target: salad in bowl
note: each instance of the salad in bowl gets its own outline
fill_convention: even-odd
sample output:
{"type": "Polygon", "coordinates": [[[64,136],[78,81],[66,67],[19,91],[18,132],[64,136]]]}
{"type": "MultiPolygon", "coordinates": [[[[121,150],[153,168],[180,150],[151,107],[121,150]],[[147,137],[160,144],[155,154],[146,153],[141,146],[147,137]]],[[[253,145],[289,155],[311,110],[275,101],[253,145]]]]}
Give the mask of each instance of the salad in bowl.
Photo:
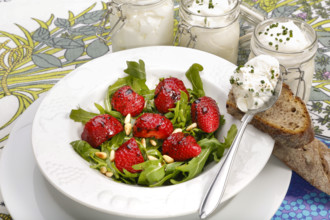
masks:
{"type": "Polygon", "coordinates": [[[90,112],[80,108],[71,110],[70,119],[83,124],[84,128],[80,139],[70,142],[75,151],[84,159],[89,162],[91,167],[116,181],[128,184],[135,184],[152,187],[182,183],[199,175],[207,164],[213,161],[218,162],[221,158],[226,148],[230,147],[237,131],[235,124],[231,126],[223,142],[219,141],[215,134],[224,125],[225,121],[215,100],[205,94],[202,81],[199,73],[204,69],[199,63],[192,64],[185,74],[186,78],[191,82],[192,88],[187,88],[183,81],[175,77],[160,78],[155,88],[150,89],[146,83],[145,63],[142,59],[137,62],[133,61],[127,61],[127,67],[124,71],[128,76],[120,78],[108,87],[103,104],[94,103],[99,112],[90,112]]]}
{"type": "MultiPolygon", "coordinates": [[[[79,67],[63,78],[49,91],[37,110],[32,126],[32,143],[35,159],[44,177],[61,193],[73,200],[96,210],[111,214],[137,218],[164,218],[182,216],[196,213],[207,188],[222,162],[221,156],[230,143],[235,131],[233,124],[239,125],[240,121],[235,119],[226,112],[225,102],[231,87],[230,76],[237,67],[229,62],[209,53],[192,49],[179,47],[155,46],[127,50],[109,54],[93,60],[79,67]],[[215,130],[206,130],[193,112],[197,112],[197,115],[210,112],[199,105],[204,102],[212,108],[216,116],[215,130]],[[182,152],[179,143],[184,138],[191,151],[176,155],[172,152],[182,152]],[[137,161],[128,159],[127,152],[134,152],[130,148],[139,155],[137,161]],[[177,85],[178,79],[182,81],[185,88],[177,85]],[[214,101],[218,104],[219,114],[214,106],[214,101]],[[166,102],[167,98],[175,102],[166,102]],[[99,126],[90,126],[94,122],[99,126]],[[92,136],[93,132],[100,134],[92,136]]],[[[269,136],[248,125],[242,140],[225,193],[223,201],[227,200],[239,192],[255,178],[266,164],[272,152],[274,142],[269,136]]],[[[212,119],[206,119],[208,124],[212,119]]]]}

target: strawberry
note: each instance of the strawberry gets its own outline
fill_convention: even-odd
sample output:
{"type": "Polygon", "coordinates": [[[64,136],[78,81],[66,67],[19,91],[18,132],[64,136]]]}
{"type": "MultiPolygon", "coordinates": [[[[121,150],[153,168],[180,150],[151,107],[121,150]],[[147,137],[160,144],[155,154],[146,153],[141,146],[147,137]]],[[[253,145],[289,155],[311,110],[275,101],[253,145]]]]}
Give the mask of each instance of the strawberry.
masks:
{"type": "Polygon", "coordinates": [[[167,139],[165,139],[163,143],[162,150],[163,154],[165,154],[171,157],[176,161],[182,161],[190,159],[199,155],[201,151],[201,148],[197,143],[193,136],[180,132],[179,132],[171,134],[167,139]]]}
{"type": "Polygon", "coordinates": [[[191,107],[191,115],[193,122],[196,122],[199,128],[205,132],[210,133],[211,133],[218,129],[218,128],[220,124],[220,112],[215,100],[209,97],[205,96],[194,101],[191,107]]]}
{"type": "Polygon", "coordinates": [[[144,97],[133,91],[130,86],[124,86],[120,88],[112,95],[111,103],[112,107],[117,111],[118,111],[124,116],[125,116],[130,113],[132,117],[139,115],[142,111],[144,107],[145,103],[144,97]]]}
{"type": "Polygon", "coordinates": [[[169,112],[169,108],[174,108],[177,101],[180,100],[181,96],[181,90],[187,94],[187,95],[189,99],[189,94],[184,84],[180,79],[179,81],[179,79],[172,77],[160,81],[155,90],[155,94],[154,101],[155,106],[160,113],[165,113],[169,112]]]}
{"type": "Polygon", "coordinates": [[[120,146],[115,152],[115,158],[114,160],[115,164],[119,171],[123,172],[123,168],[132,173],[142,172],[140,171],[142,170],[135,170],[135,169],[131,167],[136,164],[138,164],[144,162],[144,159],[136,141],[133,137],[120,146]]]}
{"type": "Polygon", "coordinates": [[[139,117],[136,121],[133,128],[133,136],[137,137],[141,137],[148,138],[153,137],[157,139],[164,139],[168,137],[173,131],[173,126],[170,120],[166,118],[166,117],[159,114],[153,113],[145,113],[139,117]]]}
{"type": "Polygon", "coordinates": [[[102,115],[100,115],[96,116],[91,119],[85,124],[83,132],[81,136],[82,140],[84,140],[89,143],[92,147],[96,148],[104,142],[123,130],[123,126],[122,125],[117,119],[110,115],[106,114],[102,115]]]}

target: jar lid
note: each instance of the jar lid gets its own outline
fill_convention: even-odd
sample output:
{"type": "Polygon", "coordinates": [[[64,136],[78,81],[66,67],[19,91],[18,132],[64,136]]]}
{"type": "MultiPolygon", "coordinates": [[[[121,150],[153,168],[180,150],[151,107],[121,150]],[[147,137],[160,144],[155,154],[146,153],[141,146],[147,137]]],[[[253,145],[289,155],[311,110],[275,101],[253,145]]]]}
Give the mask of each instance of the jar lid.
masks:
{"type": "Polygon", "coordinates": [[[181,0],[181,7],[185,9],[187,12],[197,16],[206,17],[213,17],[224,16],[232,13],[235,8],[239,5],[239,0],[231,0],[233,1],[227,0],[181,0]]]}
{"type": "Polygon", "coordinates": [[[115,2],[119,4],[124,4],[136,6],[144,6],[153,5],[163,1],[166,1],[164,0],[112,0],[115,2]]]}

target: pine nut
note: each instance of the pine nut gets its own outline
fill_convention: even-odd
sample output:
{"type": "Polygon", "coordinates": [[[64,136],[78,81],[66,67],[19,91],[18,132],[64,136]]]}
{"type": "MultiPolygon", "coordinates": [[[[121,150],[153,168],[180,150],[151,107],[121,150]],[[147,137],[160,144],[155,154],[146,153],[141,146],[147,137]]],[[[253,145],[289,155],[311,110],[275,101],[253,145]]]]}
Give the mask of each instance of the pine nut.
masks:
{"type": "Polygon", "coordinates": [[[103,175],[104,174],[107,172],[107,168],[105,166],[101,166],[103,167],[100,167],[100,171],[103,175]]]}
{"type": "Polygon", "coordinates": [[[187,127],[186,130],[189,131],[197,127],[197,123],[193,123],[187,127]]]}
{"type": "Polygon", "coordinates": [[[142,146],[145,148],[146,148],[146,142],[145,138],[142,138],[141,141],[142,146]]]}
{"type": "Polygon", "coordinates": [[[107,154],[104,152],[95,152],[95,156],[96,156],[101,159],[106,159],[107,158],[107,154]]]}
{"type": "Polygon", "coordinates": [[[150,142],[151,145],[153,146],[157,146],[157,142],[155,140],[151,139],[150,142]]]}
{"type": "Polygon", "coordinates": [[[125,117],[124,123],[126,124],[130,123],[131,119],[131,114],[130,113],[126,115],[128,116],[125,117]]]}
{"type": "Polygon", "coordinates": [[[157,160],[159,159],[153,156],[149,155],[148,154],[148,159],[151,160],[157,160]]]}
{"type": "Polygon", "coordinates": [[[180,128],[176,128],[172,133],[172,134],[180,132],[182,132],[182,129],[180,128]]]}
{"type": "Polygon", "coordinates": [[[105,176],[109,177],[109,178],[113,176],[113,173],[109,171],[105,173],[105,176]]]}
{"type": "Polygon", "coordinates": [[[126,123],[124,129],[125,127],[125,131],[126,135],[129,135],[131,132],[132,128],[132,124],[131,123],[127,123],[127,125],[126,123]]]}
{"type": "Polygon", "coordinates": [[[111,162],[113,162],[115,158],[115,151],[113,150],[111,150],[110,154],[110,158],[109,158],[111,162]]]}
{"type": "Polygon", "coordinates": [[[163,155],[163,159],[164,159],[166,163],[173,163],[174,161],[175,160],[171,157],[167,155],[163,155]]]}

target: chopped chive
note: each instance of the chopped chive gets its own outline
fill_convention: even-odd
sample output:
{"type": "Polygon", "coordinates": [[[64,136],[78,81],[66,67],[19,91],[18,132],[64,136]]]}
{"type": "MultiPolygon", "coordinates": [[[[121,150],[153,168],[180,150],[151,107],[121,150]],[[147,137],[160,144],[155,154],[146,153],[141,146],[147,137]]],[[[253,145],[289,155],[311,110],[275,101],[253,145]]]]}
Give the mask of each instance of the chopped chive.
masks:
{"type": "Polygon", "coordinates": [[[230,84],[234,84],[235,81],[233,77],[231,77],[230,80],[230,84]]]}

